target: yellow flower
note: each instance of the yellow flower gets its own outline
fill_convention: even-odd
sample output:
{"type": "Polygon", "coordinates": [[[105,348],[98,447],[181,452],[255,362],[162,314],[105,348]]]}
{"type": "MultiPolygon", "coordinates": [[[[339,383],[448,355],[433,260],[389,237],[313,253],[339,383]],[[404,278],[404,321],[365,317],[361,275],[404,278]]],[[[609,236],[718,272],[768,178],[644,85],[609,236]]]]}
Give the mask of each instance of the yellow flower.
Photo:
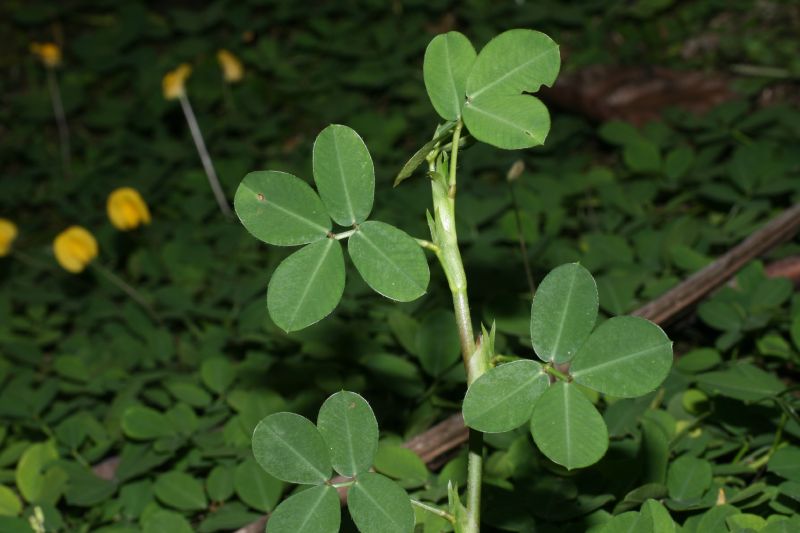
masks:
{"type": "Polygon", "coordinates": [[[46,67],[53,68],[60,65],[62,56],[60,48],[55,43],[31,43],[30,48],[31,52],[39,58],[46,67]]]}
{"type": "Polygon", "coordinates": [[[9,220],[0,218],[0,257],[4,257],[10,253],[12,243],[16,238],[18,233],[17,226],[9,220]]]}
{"type": "Polygon", "coordinates": [[[84,228],[79,226],[71,226],[62,232],[55,238],[53,246],[56,259],[61,266],[66,270],[72,273],[81,273],[86,267],[98,254],[98,247],[97,242],[91,233],[84,228]]]}
{"type": "Polygon", "coordinates": [[[192,67],[184,62],[175,69],[169,72],[163,77],[162,84],[164,98],[168,100],[178,99],[181,96],[185,94],[185,83],[192,71],[192,67]]]}
{"type": "Polygon", "coordinates": [[[113,225],[120,231],[126,231],[134,229],[143,224],[149,224],[151,220],[150,212],[147,205],[137,190],[129,187],[123,187],[117,189],[110,194],[107,201],[107,213],[113,225]]]}
{"type": "Polygon", "coordinates": [[[223,76],[225,81],[231,83],[235,83],[239,81],[243,78],[244,70],[241,61],[229,51],[224,49],[218,50],[217,57],[218,61],[223,71],[223,76]]]}

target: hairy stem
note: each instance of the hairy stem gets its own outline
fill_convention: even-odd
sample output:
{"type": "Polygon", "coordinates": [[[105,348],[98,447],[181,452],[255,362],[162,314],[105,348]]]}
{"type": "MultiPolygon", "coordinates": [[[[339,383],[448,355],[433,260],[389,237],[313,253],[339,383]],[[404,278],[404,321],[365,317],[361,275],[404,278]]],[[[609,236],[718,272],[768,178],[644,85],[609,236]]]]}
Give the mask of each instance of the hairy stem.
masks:
{"type": "Polygon", "coordinates": [[[452,524],[455,523],[455,518],[449,513],[436,507],[414,499],[412,497],[411,501],[412,505],[416,506],[439,517],[443,518],[452,524]]]}
{"type": "Polygon", "coordinates": [[[213,193],[221,211],[225,217],[232,218],[232,213],[230,207],[222,189],[210,156],[205,144],[203,137],[191,105],[186,94],[181,94],[179,99],[196,147],[213,193]]]}
{"type": "MultiPolygon", "coordinates": [[[[468,384],[470,384],[490,367],[482,351],[477,351],[470,313],[466,277],[457,239],[455,211],[456,171],[460,135],[463,124],[459,121],[455,126],[449,163],[449,177],[445,178],[443,174],[433,173],[432,189],[435,226],[434,242],[439,248],[438,256],[448,281],[452,293],[454,308],[468,384]]],[[[464,533],[478,533],[480,525],[480,507],[483,455],[483,434],[474,430],[470,430],[470,445],[468,455],[467,505],[466,518],[463,528],[464,533]]]]}

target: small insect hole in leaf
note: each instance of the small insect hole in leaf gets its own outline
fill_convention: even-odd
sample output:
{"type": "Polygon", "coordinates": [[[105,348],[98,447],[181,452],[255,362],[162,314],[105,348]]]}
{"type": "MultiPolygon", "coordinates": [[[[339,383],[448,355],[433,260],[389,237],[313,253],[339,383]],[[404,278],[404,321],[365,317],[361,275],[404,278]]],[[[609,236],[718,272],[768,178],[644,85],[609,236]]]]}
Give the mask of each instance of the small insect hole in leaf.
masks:
{"type": "Polygon", "coordinates": [[[262,201],[261,202],[265,201],[265,197],[263,193],[258,193],[257,196],[258,201],[262,201]]]}

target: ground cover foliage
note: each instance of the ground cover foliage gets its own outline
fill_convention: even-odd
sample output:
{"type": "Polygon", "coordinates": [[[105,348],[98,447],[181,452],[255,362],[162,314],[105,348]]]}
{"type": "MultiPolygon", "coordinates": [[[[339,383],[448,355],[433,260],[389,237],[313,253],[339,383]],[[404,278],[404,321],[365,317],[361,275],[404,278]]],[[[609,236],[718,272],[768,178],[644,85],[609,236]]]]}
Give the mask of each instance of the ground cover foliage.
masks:
{"type": "MultiPolygon", "coordinates": [[[[797,13],[782,5],[728,2],[512,3],[476,2],[332,2],[315,7],[293,2],[220,2],[164,6],[139,2],[8,3],[0,20],[5,43],[3,50],[1,214],[20,228],[11,254],[0,260],[0,531],[32,531],[30,515],[47,531],[230,531],[270,513],[291,487],[260,470],[250,448],[257,423],[274,412],[293,411],[314,419],[325,399],[344,388],[367,398],[381,427],[373,468],[419,499],[440,506],[448,501],[447,480],[465,484],[466,454],[456,451],[430,468],[400,444],[461,407],[465,382],[447,283],[434,267],[425,297],[400,305],[376,295],[350,265],[341,300],[332,315],[312,327],[288,334],[269,320],[264,292],[274,269],[289,253],[262,245],[219,213],[178,104],[161,96],[161,76],[184,61],[195,68],[186,86],[228,199],[251,169],[274,169],[311,177],[313,140],[330,123],[347,124],[363,137],[375,164],[375,201],[369,218],[400,227],[412,236],[424,236],[429,181],[420,171],[392,190],[392,184],[408,156],[430,139],[436,120],[421,77],[424,49],[435,34],[457,28],[479,47],[503,29],[531,28],[547,32],[563,47],[563,71],[598,63],[724,69],[733,61],[780,69],[785,75],[798,75],[797,42],[788,37],[797,13]],[[75,276],[59,268],[51,253],[52,238],[73,223],[89,228],[100,244],[98,261],[129,282],[157,314],[158,320],[93,269],[75,276]],[[64,57],[58,75],[71,136],[71,165],[65,177],[43,66],[27,51],[31,41],[62,43],[64,57]],[[105,217],[106,196],[121,185],[135,187],[150,205],[151,224],[120,234],[105,217]],[[224,47],[244,61],[243,81],[225,85],[215,56],[224,47]],[[687,58],[682,45],[712,27],[720,45],[687,58]],[[96,476],[90,468],[112,458],[116,467],[107,480],[96,476]]],[[[800,198],[800,113],[789,105],[758,106],[759,97],[775,78],[735,77],[740,97],[698,118],[676,109],[639,129],[622,122],[595,123],[556,107],[545,146],[513,153],[478,144],[462,150],[457,216],[474,315],[495,328],[495,351],[530,359],[530,292],[519,247],[520,227],[537,282],[553,267],[578,261],[596,278],[603,317],[627,314],[697,270],[800,198]],[[506,173],[521,158],[526,168],[509,184],[506,173]]],[[[757,261],[698,307],[697,314],[667,329],[680,356],[661,389],[642,398],[622,399],[586,392],[604,419],[611,441],[601,462],[569,473],[537,452],[527,428],[487,436],[483,517],[486,531],[794,531],[800,527],[800,452],[795,383],[800,341],[800,300],[787,280],[768,279],[757,261]]],[[[419,531],[448,530],[444,519],[415,509],[419,531]]],[[[799,253],[798,239],[772,251],[766,261],[799,253]]],[[[352,530],[347,513],[341,513],[343,530],[352,530]]]]}

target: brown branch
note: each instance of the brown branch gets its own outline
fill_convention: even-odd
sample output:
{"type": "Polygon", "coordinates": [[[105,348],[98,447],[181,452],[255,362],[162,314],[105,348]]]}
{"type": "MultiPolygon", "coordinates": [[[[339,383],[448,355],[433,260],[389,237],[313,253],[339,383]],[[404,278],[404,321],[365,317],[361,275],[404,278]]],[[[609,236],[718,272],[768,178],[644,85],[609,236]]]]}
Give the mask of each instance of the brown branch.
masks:
{"type": "Polygon", "coordinates": [[[712,263],[694,274],[678,285],[653,301],[634,311],[633,315],[647,318],[661,325],[667,324],[691,306],[699,301],[715,289],[722,285],[748,262],[758,257],[794,235],[800,228],[800,203],[784,212],[712,263]]]}

